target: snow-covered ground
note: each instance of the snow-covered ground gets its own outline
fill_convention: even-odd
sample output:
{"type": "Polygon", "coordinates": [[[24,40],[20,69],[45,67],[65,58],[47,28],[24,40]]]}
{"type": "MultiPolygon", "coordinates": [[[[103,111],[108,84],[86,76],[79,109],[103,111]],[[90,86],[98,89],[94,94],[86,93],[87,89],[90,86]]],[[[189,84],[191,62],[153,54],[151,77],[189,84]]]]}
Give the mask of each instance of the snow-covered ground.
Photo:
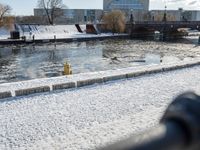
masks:
{"type": "Polygon", "coordinates": [[[177,94],[187,90],[193,90],[199,93],[200,89],[199,83],[200,79],[200,66],[174,71],[164,73],[154,74],[127,80],[124,80],[70,90],[65,90],[61,91],[35,95],[24,97],[17,97],[0,103],[0,149],[38,149],[42,149],[46,150],[53,149],[82,150],[92,149],[120,139],[139,131],[144,130],[157,124],[159,119],[166,107],[177,94]]]}
{"type": "MultiPolygon", "coordinates": [[[[19,26],[19,25],[17,26],[19,31],[22,36],[27,36],[25,37],[33,39],[32,38],[33,34],[35,37],[35,39],[54,39],[54,36],[56,36],[56,38],[68,38],[73,37],[78,35],[82,35],[84,33],[79,33],[76,28],[75,25],[57,25],[53,26],[39,25],[23,25],[19,26]]],[[[82,30],[84,31],[85,29],[83,28],[82,30]]]]}
{"type": "MultiPolygon", "coordinates": [[[[81,30],[82,28],[83,33],[78,32],[77,27],[76,29],[75,25],[54,25],[50,26],[46,25],[16,25],[17,29],[20,33],[20,36],[25,36],[27,40],[32,39],[34,35],[35,39],[54,39],[55,37],[58,39],[69,38],[73,38],[92,37],[109,36],[113,36],[112,33],[104,33],[96,35],[94,34],[86,34],[85,29],[86,31],[86,25],[80,25],[81,30]]],[[[10,36],[10,31],[7,29],[3,27],[1,28],[0,29],[0,39],[8,39],[10,36]]]]}

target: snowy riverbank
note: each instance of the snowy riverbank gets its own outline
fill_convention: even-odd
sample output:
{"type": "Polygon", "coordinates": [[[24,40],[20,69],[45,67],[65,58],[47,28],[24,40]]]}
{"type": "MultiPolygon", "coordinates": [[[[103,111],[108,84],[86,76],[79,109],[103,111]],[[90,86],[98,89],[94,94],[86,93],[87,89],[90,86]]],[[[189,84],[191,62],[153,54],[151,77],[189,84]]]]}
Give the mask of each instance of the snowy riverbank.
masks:
{"type": "Polygon", "coordinates": [[[171,101],[173,97],[182,92],[188,90],[200,91],[199,80],[200,82],[200,66],[162,73],[147,75],[139,78],[135,78],[113,82],[96,86],[91,86],[74,90],[67,90],[23,97],[16,97],[11,100],[0,103],[0,149],[14,150],[23,149],[57,149],[80,150],[85,150],[92,149],[123,138],[131,134],[144,130],[157,124],[159,119],[166,107],[171,101]]]}
{"type": "MultiPolygon", "coordinates": [[[[54,35],[55,36],[58,38],[62,38],[71,37],[76,35],[76,36],[80,34],[81,36],[81,33],[79,33],[74,25],[59,25],[53,26],[35,25],[15,25],[16,30],[20,32],[20,36],[25,36],[27,40],[28,39],[32,39],[33,36],[35,36],[35,39],[54,39],[54,35]]],[[[8,39],[10,36],[10,31],[14,30],[13,29],[9,29],[4,27],[1,27],[0,30],[0,39],[8,39]]],[[[84,27],[83,30],[85,30],[84,27]]]]}
{"type": "MultiPolygon", "coordinates": [[[[83,31],[82,33],[78,32],[78,31],[75,25],[54,25],[50,26],[44,25],[16,25],[15,28],[16,28],[15,30],[19,31],[20,35],[21,36],[25,36],[27,40],[32,40],[34,36],[35,41],[36,40],[53,39],[68,39],[83,38],[102,37],[113,36],[113,34],[112,33],[108,33],[94,34],[86,34],[86,25],[80,25],[81,30],[83,31]]],[[[12,29],[8,29],[4,27],[1,27],[0,30],[0,40],[4,40],[10,38],[10,31],[14,30],[12,29]]],[[[127,35],[125,34],[120,34],[120,35],[127,35]]],[[[115,36],[119,35],[119,34],[114,34],[116,35],[115,36]]]]}

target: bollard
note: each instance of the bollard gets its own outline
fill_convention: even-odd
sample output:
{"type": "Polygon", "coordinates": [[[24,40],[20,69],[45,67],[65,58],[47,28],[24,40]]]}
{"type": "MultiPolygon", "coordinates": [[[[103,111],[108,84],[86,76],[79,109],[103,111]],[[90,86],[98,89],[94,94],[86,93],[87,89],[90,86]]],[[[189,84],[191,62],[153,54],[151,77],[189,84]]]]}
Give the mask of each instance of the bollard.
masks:
{"type": "Polygon", "coordinates": [[[200,44],[200,35],[198,39],[198,44],[200,44]]]}
{"type": "Polygon", "coordinates": [[[54,42],[56,42],[56,35],[54,35],[54,42]]]}
{"type": "Polygon", "coordinates": [[[32,38],[33,42],[35,42],[35,35],[33,35],[32,38]]]}
{"type": "Polygon", "coordinates": [[[98,149],[101,150],[199,150],[200,148],[200,97],[194,93],[190,92],[183,94],[179,96],[170,104],[162,118],[160,122],[160,125],[153,129],[141,134],[132,136],[130,138],[126,139],[114,144],[98,149]]]}
{"type": "Polygon", "coordinates": [[[64,75],[71,75],[72,73],[71,65],[66,62],[64,65],[64,75]]]}

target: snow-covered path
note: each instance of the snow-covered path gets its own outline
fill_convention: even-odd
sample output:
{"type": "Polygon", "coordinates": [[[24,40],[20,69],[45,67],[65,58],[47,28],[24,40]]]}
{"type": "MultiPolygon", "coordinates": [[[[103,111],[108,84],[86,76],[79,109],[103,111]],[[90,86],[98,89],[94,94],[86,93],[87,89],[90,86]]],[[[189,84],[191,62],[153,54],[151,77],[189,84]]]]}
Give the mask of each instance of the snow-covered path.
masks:
{"type": "Polygon", "coordinates": [[[5,149],[62,149],[72,150],[79,149],[90,149],[119,139],[131,134],[151,127],[158,123],[160,117],[168,104],[171,102],[172,98],[183,91],[189,90],[193,90],[199,93],[200,91],[200,68],[198,65],[197,67],[189,68],[170,72],[148,75],[137,78],[112,82],[105,84],[97,85],[70,90],[65,90],[57,92],[40,95],[40,94],[27,97],[16,97],[12,99],[12,101],[0,103],[0,149],[4,150],[5,149]]]}

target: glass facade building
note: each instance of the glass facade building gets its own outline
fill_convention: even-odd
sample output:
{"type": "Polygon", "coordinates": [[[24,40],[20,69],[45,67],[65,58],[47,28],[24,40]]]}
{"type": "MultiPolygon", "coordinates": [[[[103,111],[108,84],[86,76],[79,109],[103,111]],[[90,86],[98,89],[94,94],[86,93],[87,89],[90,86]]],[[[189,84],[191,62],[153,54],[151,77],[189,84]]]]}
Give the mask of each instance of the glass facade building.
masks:
{"type": "Polygon", "coordinates": [[[149,0],[104,0],[104,10],[111,10],[115,9],[126,10],[148,10],[149,8],[149,0]]]}
{"type": "Polygon", "coordinates": [[[149,0],[104,0],[103,9],[104,7],[104,13],[111,12],[109,11],[116,10],[121,10],[125,15],[127,21],[130,20],[131,13],[133,15],[133,19],[136,21],[141,21],[148,20],[149,2],[149,0]]]}

